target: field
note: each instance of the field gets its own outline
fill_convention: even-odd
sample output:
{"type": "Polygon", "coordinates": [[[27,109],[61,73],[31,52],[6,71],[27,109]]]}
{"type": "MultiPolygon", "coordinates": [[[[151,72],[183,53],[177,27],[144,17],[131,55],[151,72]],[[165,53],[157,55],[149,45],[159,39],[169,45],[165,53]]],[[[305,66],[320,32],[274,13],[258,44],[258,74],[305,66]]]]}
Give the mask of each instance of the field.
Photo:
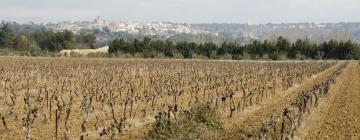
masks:
{"type": "Polygon", "coordinates": [[[7,139],[360,139],[360,113],[358,108],[360,104],[360,66],[358,62],[332,61],[291,61],[277,62],[255,61],[156,60],[91,59],[11,58],[0,58],[0,74],[0,139],[7,139]]]}

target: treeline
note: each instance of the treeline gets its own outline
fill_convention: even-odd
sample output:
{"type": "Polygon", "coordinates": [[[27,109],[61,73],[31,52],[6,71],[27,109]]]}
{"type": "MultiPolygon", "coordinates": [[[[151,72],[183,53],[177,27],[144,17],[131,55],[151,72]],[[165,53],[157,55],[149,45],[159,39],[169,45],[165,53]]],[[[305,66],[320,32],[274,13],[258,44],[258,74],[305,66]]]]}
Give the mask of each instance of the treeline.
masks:
{"type": "MultiPolygon", "coordinates": [[[[207,59],[232,59],[236,60],[243,59],[270,59],[274,60],[285,59],[312,59],[316,60],[323,59],[336,59],[340,60],[351,59],[360,59],[360,53],[359,44],[350,41],[340,41],[332,40],[319,43],[313,43],[307,39],[291,42],[281,36],[274,41],[262,41],[256,40],[248,44],[241,44],[234,41],[229,41],[218,44],[219,40],[214,40],[217,43],[212,43],[213,40],[207,40],[208,43],[197,43],[201,40],[205,40],[201,35],[197,41],[182,41],[171,38],[165,39],[161,38],[145,37],[142,38],[136,37],[129,39],[125,33],[125,37],[112,40],[109,44],[109,55],[100,55],[95,57],[104,57],[111,56],[124,57],[161,58],[181,58],[190,59],[194,58],[207,59]]],[[[7,55],[20,52],[21,55],[36,56],[50,56],[47,54],[55,55],[60,51],[64,49],[91,48],[96,48],[96,36],[91,33],[85,33],[75,34],[70,31],[55,32],[42,26],[34,28],[27,28],[33,25],[24,26],[16,24],[11,24],[2,22],[0,28],[0,55],[7,55]]]]}
{"type": "Polygon", "coordinates": [[[198,43],[182,41],[184,42],[175,42],[168,40],[153,40],[149,37],[145,37],[142,40],[136,39],[132,41],[128,41],[122,38],[113,40],[110,44],[109,53],[113,55],[128,55],[137,57],[152,58],[164,57],[167,58],[183,58],[187,59],[196,58],[221,59],[232,59],[236,60],[243,59],[270,59],[274,60],[285,59],[312,59],[316,60],[325,59],[335,59],[339,60],[360,59],[360,52],[359,45],[351,41],[340,41],[332,40],[317,44],[315,43],[311,43],[308,39],[302,40],[300,39],[292,43],[286,39],[280,36],[277,40],[272,42],[266,41],[260,41],[256,40],[249,44],[239,44],[235,42],[225,42],[220,45],[213,43],[198,43]]]}
{"type": "Polygon", "coordinates": [[[10,26],[13,31],[16,35],[23,33],[32,33],[38,31],[40,31],[49,30],[49,29],[46,25],[30,23],[26,23],[22,24],[15,22],[11,22],[1,21],[0,23],[0,27],[3,27],[5,25],[10,26]]]}
{"type": "MultiPolygon", "coordinates": [[[[15,32],[12,28],[10,24],[4,24],[0,29],[0,48],[1,52],[9,52],[13,53],[16,52],[25,53],[25,55],[37,56],[41,55],[45,53],[56,53],[64,49],[87,48],[96,48],[96,36],[89,34],[79,34],[77,35],[70,31],[55,32],[51,30],[46,29],[36,30],[29,32],[26,31],[22,32],[15,32]]],[[[2,54],[5,55],[7,54],[2,54]]]]}

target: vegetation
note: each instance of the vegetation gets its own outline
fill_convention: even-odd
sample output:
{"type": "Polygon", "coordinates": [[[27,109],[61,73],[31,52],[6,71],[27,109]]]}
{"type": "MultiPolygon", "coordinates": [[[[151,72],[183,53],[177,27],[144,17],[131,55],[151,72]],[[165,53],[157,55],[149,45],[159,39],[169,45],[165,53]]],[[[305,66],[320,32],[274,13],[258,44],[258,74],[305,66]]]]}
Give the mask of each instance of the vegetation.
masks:
{"type": "Polygon", "coordinates": [[[337,59],[341,60],[352,59],[360,59],[360,50],[359,45],[350,41],[340,41],[332,40],[317,44],[312,43],[308,40],[297,40],[296,42],[292,43],[280,36],[275,42],[261,41],[256,40],[249,44],[241,45],[234,42],[225,42],[220,45],[213,43],[198,43],[182,41],[184,42],[173,42],[169,40],[164,41],[160,40],[153,40],[149,37],[146,37],[141,41],[137,39],[131,42],[124,39],[116,39],[110,43],[110,48],[109,53],[115,54],[120,53],[135,55],[136,54],[142,54],[141,57],[152,58],[162,56],[170,58],[177,56],[181,56],[182,58],[189,59],[198,57],[212,59],[270,59],[274,60],[283,59],[337,59]]]}
{"type": "Polygon", "coordinates": [[[0,137],[18,139],[137,139],[126,136],[130,134],[136,134],[137,138],[141,137],[159,139],[173,137],[181,139],[202,137],[209,133],[225,130],[225,123],[236,121],[247,109],[282,96],[283,92],[306,79],[335,65],[335,62],[251,62],[235,61],[231,62],[211,61],[138,60],[70,59],[38,59],[2,58],[0,62],[0,67],[3,73],[0,77],[0,123],[2,124],[0,137]]]}
{"type": "Polygon", "coordinates": [[[151,139],[161,140],[172,139],[184,140],[193,139],[198,139],[204,137],[204,133],[208,133],[206,131],[218,130],[221,129],[222,125],[220,121],[220,116],[217,114],[215,109],[209,106],[205,105],[194,105],[194,107],[188,111],[181,112],[179,115],[180,118],[175,118],[178,120],[172,120],[167,114],[167,112],[159,112],[154,123],[151,130],[150,130],[148,138],[151,139]]]}
{"type": "Polygon", "coordinates": [[[301,91],[295,99],[291,102],[289,106],[284,108],[282,113],[279,118],[275,116],[277,115],[272,115],[266,123],[265,121],[257,133],[249,134],[253,137],[257,137],[261,139],[293,139],[296,131],[300,127],[303,122],[305,117],[309,115],[311,110],[319,105],[320,99],[325,97],[329,95],[330,86],[335,83],[336,78],[341,74],[343,70],[347,65],[349,63],[345,63],[340,66],[328,77],[323,81],[314,85],[310,90],[306,91],[301,91]]]}
{"type": "MultiPolygon", "coordinates": [[[[142,39],[137,39],[140,37],[135,37],[131,40],[126,34],[124,38],[115,39],[109,43],[110,48],[108,56],[127,57],[158,58],[181,58],[190,59],[194,58],[201,59],[231,59],[235,60],[244,59],[263,59],[268,60],[291,59],[303,60],[304,59],[313,59],[317,60],[324,59],[335,59],[339,60],[360,59],[360,45],[351,41],[341,41],[331,40],[316,44],[309,41],[300,39],[294,42],[289,41],[283,37],[278,37],[276,41],[260,41],[256,40],[248,44],[241,44],[234,42],[212,43],[212,41],[219,42],[215,40],[192,40],[193,42],[174,40],[170,38],[166,40],[159,38],[147,36],[142,39]]],[[[14,55],[37,56],[55,56],[56,53],[64,49],[89,48],[96,48],[96,36],[93,34],[88,34],[84,33],[76,34],[70,31],[55,32],[44,27],[37,27],[32,30],[27,30],[16,24],[12,24],[8,23],[3,25],[0,29],[0,55],[14,55]]],[[[91,55],[91,57],[104,57],[104,55],[91,55]]],[[[186,35],[177,35],[186,38],[186,35]]],[[[203,38],[199,34],[197,38],[203,38]]]]}
{"type": "Polygon", "coordinates": [[[64,49],[87,48],[96,48],[96,38],[94,35],[86,34],[82,34],[76,35],[72,32],[66,30],[62,32],[56,32],[49,30],[43,29],[45,30],[35,30],[33,31],[16,33],[12,28],[10,24],[4,24],[0,29],[0,46],[1,52],[13,52],[27,55],[32,56],[36,56],[45,55],[51,53],[51,52],[56,53],[64,49]]]}

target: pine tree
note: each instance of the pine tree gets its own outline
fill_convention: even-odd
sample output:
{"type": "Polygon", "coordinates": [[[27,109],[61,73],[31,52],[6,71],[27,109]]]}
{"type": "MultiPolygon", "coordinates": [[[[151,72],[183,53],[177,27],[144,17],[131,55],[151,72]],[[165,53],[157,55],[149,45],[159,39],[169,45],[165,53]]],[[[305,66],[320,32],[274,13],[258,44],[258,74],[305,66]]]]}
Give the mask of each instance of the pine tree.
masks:
{"type": "Polygon", "coordinates": [[[15,38],[14,32],[11,28],[9,24],[5,24],[0,30],[0,47],[3,48],[13,48],[15,45],[14,37],[15,38]]]}

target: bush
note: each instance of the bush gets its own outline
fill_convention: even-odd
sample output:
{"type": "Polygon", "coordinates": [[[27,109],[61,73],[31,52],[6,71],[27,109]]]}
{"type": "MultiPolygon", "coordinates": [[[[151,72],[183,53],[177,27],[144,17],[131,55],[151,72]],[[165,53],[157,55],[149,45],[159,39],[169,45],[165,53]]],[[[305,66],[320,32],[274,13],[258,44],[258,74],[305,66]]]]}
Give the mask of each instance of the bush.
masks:
{"type": "Polygon", "coordinates": [[[86,57],[93,58],[104,58],[108,56],[106,53],[90,53],[86,55],[88,56],[86,57]]]}
{"type": "Polygon", "coordinates": [[[80,53],[73,51],[71,51],[69,55],[71,57],[81,57],[84,56],[80,53]]]}
{"type": "Polygon", "coordinates": [[[224,60],[232,60],[233,58],[231,54],[226,53],[226,54],[219,56],[218,60],[219,59],[224,60]]]}
{"type": "Polygon", "coordinates": [[[190,111],[190,113],[184,113],[185,120],[193,122],[196,124],[204,125],[208,128],[213,130],[220,129],[221,129],[221,122],[219,122],[220,118],[214,109],[206,105],[200,105],[193,107],[190,111]]]}
{"type": "Polygon", "coordinates": [[[275,60],[279,60],[280,58],[278,53],[277,52],[273,52],[269,57],[270,59],[275,60]]]}
{"type": "Polygon", "coordinates": [[[305,60],[306,58],[306,56],[301,54],[297,54],[296,57],[297,60],[305,60]]]}
{"type": "Polygon", "coordinates": [[[198,139],[202,137],[207,137],[203,134],[209,131],[211,131],[222,129],[222,124],[219,116],[214,109],[206,105],[198,105],[187,111],[179,113],[178,121],[174,121],[168,118],[167,113],[163,112],[155,116],[156,120],[154,124],[153,123],[153,128],[149,131],[148,139],[154,139],[158,140],[173,139],[185,140],[192,139],[198,139]]]}
{"type": "Polygon", "coordinates": [[[181,53],[174,53],[174,57],[172,58],[179,59],[184,59],[184,58],[181,53]]]}
{"type": "Polygon", "coordinates": [[[209,59],[209,58],[203,55],[199,55],[194,53],[192,56],[192,59],[209,59]]]}
{"type": "Polygon", "coordinates": [[[240,59],[243,60],[249,60],[251,58],[250,54],[246,53],[245,51],[241,56],[240,59]]]}

